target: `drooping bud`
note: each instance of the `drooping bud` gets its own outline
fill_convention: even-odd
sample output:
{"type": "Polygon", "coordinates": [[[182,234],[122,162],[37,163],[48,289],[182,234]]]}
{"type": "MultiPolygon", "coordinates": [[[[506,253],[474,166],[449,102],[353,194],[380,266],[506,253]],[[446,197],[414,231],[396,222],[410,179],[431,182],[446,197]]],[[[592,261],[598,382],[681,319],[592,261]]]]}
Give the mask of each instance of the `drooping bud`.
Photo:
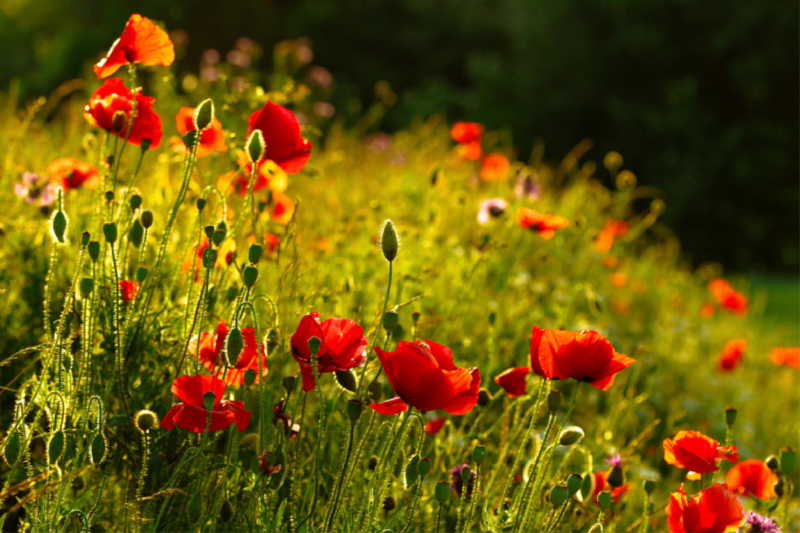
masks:
{"type": "Polygon", "coordinates": [[[421,316],[421,314],[419,311],[415,311],[411,313],[411,317],[414,324],[416,328],[416,326],[421,316]]]}
{"type": "Polygon", "coordinates": [[[363,409],[363,404],[360,400],[356,399],[349,399],[347,405],[347,414],[350,421],[354,423],[359,419],[362,413],[363,409]]]}
{"type": "Polygon", "coordinates": [[[585,434],[583,430],[579,427],[575,426],[569,426],[562,431],[559,442],[559,445],[564,446],[570,446],[578,443],[584,438],[585,434]]]}
{"type": "Polygon", "coordinates": [[[11,435],[7,437],[3,451],[3,455],[9,467],[12,467],[17,461],[22,446],[20,436],[18,431],[14,431],[11,435]]]}
{"type": "Polygon", "coordinates": [[[486,459],[487,451],[485,447],[486,446],[478,445],[473,448],[473,458],[476,463],[480,464],[486,459]]]}
{"type": "Polygon", "coordinates": [[[144,229],[139,220],[135,219],[133,223],[129,232],[129,240],[134,247],[139,248],[142,244],[144,233],[144,229]]]}
{"type": "Polygon", "coordinates": [[[142,204],[143,200],[140,194],[134,194],[130,197],[129,202],[129,204],[130,208],[134,211],[138,209],[142,204]]]}
{"type": "Polygon", "coordinates": [[[207,204],[207,200],[203,198],[198,198],[196,201],[196,207],[198,211],[198,212],[202,212],[207,204]]]}
{"type": "Polygon", "coordinates": [[[118,111],[113,114],[112,120],[112,128],[114,132],[118,135],[124,131],[126,126],[127,118],[123,111],[118,111]]]}
{"type": "Polygon", "coordinates": [[[320,352],[322,340],[314,335],[308,340],[308,344],[311,355],[314,357],[320,352]]]}
{"type": "Polygon", "coordinates": [[[566,502],[570,495],[569,491],[566,487],[560,486],[553,486],[549,492],[548,498],[553,507],[558,508],[566,502]]]}
{"type": "Polygon", "coordinates": [[[84,231],[83,233],[82,231],[81,242],[81,247],[85,247],[89,244],[90,240],[90,234],[88,231],[84,231]]]}
{"type": "Polygon", "coordinates": [[[556,390],[552,390],[548,392],[547,401],[548,407],[551,413],[555,413],[561,408],[563,398],[561,393],[556,390]]]}
{"type": "Polygon", "coordinates": [[[582,476],[572,473],[567,479],[567,489],[570,496],[575,495],[581,489],[583,482],[582,476]]]}
{"type": "Polygon", "coordinates": [[[225,500],[222,505],[220,509],[220,521],[223,523],[227,523],[231,521],[233,517],[234,513],[232,504],[227,500],[225,500]]]}
{"type": "Polygon", "coordinates": [[[797,451],[791,447],[787,447],[780,451],[780,469],[784,475],[789,475],[795,472],[797,465],[797,451]]]}
{"type": "Polygon", "coordinates": [[[397,256],[399,248],[399,239],[394,225],[392,221],[387,219],[384,224],[381,230],[381,234],[380,243],[383,254],[387,261],[391,262],[395,260],[397,256]]]}
{"type": "Polygon", "coordinates": [[[399,322],[399,315],[395,310],[390,310],[384,313],[383,320],[383,326],[386,331],[390,333],[398,326],[399,322]]]}
{"type": "Polygon", "coordinates": [[[212,411],[216,400],[216,395],[213,391],[208,391],[203,394],[204,405],[207,411],[212,411]]]}
{"type": "Polygon", "coordinates": [[[210,248],[206,248],[203,252],[202,256],[202,260],[204,268],[208,269],[212,269],[215,265],[218,257],[218,250],[210,248]]]}
{"type": "Polygon", "coordinates": [[[140,216],[140,220],[142,225],[145,229],[149,229],[153,225],[154,219],[154,212],[148,209],[147,210],[143,210],[140,216]]]}
{"type": "Polygon", "coordinates": [[[261,130],[254,130],[247,141],[246,146],[250,161],[256,163],[262,159],[266,146],[261,130]]]}
{"type": "Polygon", "coordinates": [[[148,273],[148,269],[145,267],[138,267],[136,273],[136,278],[137,280],[140,284],[144,282],[147,277],[148,273]]]}
{"type": "Polygon", "coordinates": [[[83,298],[87,298],[93,292],[94,288],[94,280],[91,278],[85,277],[81,279],[79,285],[79,289],[81,294],[83,298]]]}
{"type": "Polygon", "coordinates": [[[47,463],[51,465],[56,463],[64,452],[65,446],[65,440],[66,438],[63,430],[58,430],[49,439],[47,447],[47,463]]]}
{"type": "Polygon", "coordinates": [[[650,495],[653,493],[656,487],[656,483],[655,480],[645,480],[644,483],[644,489],[647,494],[650,495]]]}
{"type": "Polygon", "coordinates": [[[404,486],[407,488],[411,487],[416,482],[419,477],[419,473],[418,468],[420,460],[419,455],[413,455],[409,461],[406,465],[405,469],[404,486]]]}
{"type": "Polygon", "coordinates": [[[427,458],[422,458],[419,463],[417,467],[418,472],[421,478],[428,474],[432,466],[432,462],[427,458]]]}
{"type": "Polygon", "coordinates": [[[611,506],[613,498],[612,494],[609,492],[601,492],[597,497],[598,504],[602,510],[607,510],[611,506]]]}
{"type": "Polygon", "coordinates": [[[435,487],[435,497],[437,501],[441,504],[445,503],[449,499],[451,491],[451,487],[449,483],[445,481],[438,481],[435,487]]]}
{"type": "Polygon", "coordinates": [[[244,284],[251,288],[254,286],[258,278],[259,273],[257,268],[248,264],[244,269],[243,278],[244,284]]]}
{"type": "Polygon", "coordinates": [[[210,126],[214,118],[215,114],[213,101],[209,98],[199,104],[195,111],[194,118],[194,123],[195,127],[199,132],[210,126]]]}
{"type": "Polygon", "coordinates": [[[233,367],[235,366],[244,347],[244,341],[242,332],[238,327],[234,327],[227,335],[225,343],[227,362],[227,367],[233,367]]]}
{"type": "Polygon", "coordinates": [[[104,223],[103,230],[104,236],[107,242],[111,244],[115,243],[118,237],[118,231],[116,223],[113,222],[109,223],[104,223]]]}
{"type": "Polygon", "coordinates": [[[336,382],[341,388],[350,393],[354,393],[357,389],[357,381],[355,376],[353,372],[349,370],[342,371],[335,371],[334,375],[336,382]]]}
{"type": "Polygon", "coordinates": [[[729,428],[733,426],[735,422],[738,410],[732,407],[725,408],[725,416],[726,424],[729,428]]]}
{"type": "Polygon", "coordinates": [[[244,374],[244,383],[247,388],[253,385],[257,376],[257,372],[252,369],[247,369],[244,374]]]}
{"type": "Polygon", "coordinates": [[[482,407],[486,407],[492,400],[492,396],[490,392],[486,389],[482,388],[479,392],[477,404],[482,407]]]}
{"type": "Polygon", "coordinates": [[[158,429],[159,420],[156,414],[148,410],[142,410],[137,412],[134,419],[134,424],[137,430],[145,433],[152,429],[158,429]]]}
{"type": "Polygon", "coordinates": [[[100,243],[97,241],[90,241],[87,247],[90,256],[93,262],[97,262],[99,258],[100,254],[100,243]]]}
{"type": "Polygon", "coordinates": [[[773,473],[779,470],[779,462],[778,458],[774,455],[770,455],[766,460],[765,463],[767,466],[773,473]]]}
{"type": "Polygon", "coordinates": [[[90,450],[90,456],[91,462],[95,465],[101,464],[106,458],[108,454],[108,445],[102,430],[92,439],[90,450]]]}
{"type": "Polygon", "coordinates": [[[248,258],[251,264],[257,264],[260,260],[263,254],[263,247],[259,245],[254,244],[249,247],[248,254],[248,258]]]}

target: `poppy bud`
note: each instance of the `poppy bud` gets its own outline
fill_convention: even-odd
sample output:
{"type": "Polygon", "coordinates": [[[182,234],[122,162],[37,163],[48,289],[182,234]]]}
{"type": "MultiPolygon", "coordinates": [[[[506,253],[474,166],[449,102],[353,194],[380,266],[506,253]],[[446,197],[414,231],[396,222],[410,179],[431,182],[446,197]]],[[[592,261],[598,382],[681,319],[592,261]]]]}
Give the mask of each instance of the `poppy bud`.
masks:
{"type": "Polygon", "coordinates": [[[204,227],[204,232],[206,236],[209,240],[211,239],[214,233],[215,227],[212,225],[208,225],[204,227]]]}
{"type": "Polygon", "coordinates": [[[308,344],[311,355],[314,357],[318,354],[321,348],[321,339],[315,336],[313,336],[308,340],[308,344]]]}
{"type": "Polygon", "coordinates": [[[725,416],[726,424],[729,428],[733,426],[735,422],[737,414],[737,409],[731,407],[725,408],[725,416]]]}
{"type": "Polygon", "coordinates": [[[140,216],[140,220],[142,225],[145,229],[149,229],[153,225],[154,219],[154,214],[151,210],[147,209],[148,210],[143,210],[140,216]]]}
{"type": "Polygon", "coordinates": [[[118,237],[118,231],[116,223],[104,223],[103,230],[104,236],[107,242],[111,244],[115,243],[118,237]]]}
{"type": "Polygon", "coordinates": [[[773,490],[778,498],[781,498],[784,494],[784,482],[782,477],[779,477],[777,482],[773,485],[773,490]]]}
{"type": "Polygon", "coordinates": [[[602,510],[607,510],[611,506],[613,498],[611,492],[601,492],[597,497],[598,504],[602,510]]]}
{"type": "Polygon", "coordinates": [[[244,341],[242,331],[237,327],[233,328],[227,336],[225,345],[227,357],[227,363],[229,367],[235,366],[242,351],[244,346],[244,341]]]}
{"type": "Polygon", "coordinates": [[[354,374],[349,369],[344,371],[335,371],[334,373],[336,382],[340,387],[349,392],[352,393],[356,392],[356,378],[354,374]]]}
{"type": "Polygon", "coordinates": [[[213,233],[211,239],[215,246],[220,246],[224,240],[227,234],[226,229],[222,228],[217,228],[213,233]]]}
{"type": "Polygon", "coordinates": [[[104,195],[107,202],[111,202],[114,200],[115,196],[115,195],[114,191],[110,190],[107,190],[104,195]]]}
{"type": "Polygon", "coordinates": [[[84,231],[83,233],[82,231],[81,241],[81,245],[82,247],[86,247],[90,241],[90,234],[88,231],[84,231]]]}
{"type": "Polygon", "coordinates": [[[140,284],[144,282],[148,274],[148,269],[145,267],[138,267],[137,270],[136,274],[136,278],[137,280],[140,284]]]}
{"type": "Polygon", "coordinates": [[[649,495],[651,495],[655,489],[657,483],[653,480],[645,480],[644,484],[644,488],[645,492],[649,495]]]}
{"type": "Polygon", "coordinates": [[[151,411],[147,410],[142,410],[137,412],[134,419],[134,424],[137,430],[145,433],[153,428],[158,429],[158,425],[159,421],[157,415],[151,411]]]}
{"type": "Polygon", "coordinates": [[[52,233],[57,241],[63,244],[65,241],[65,233],[67,228],[68,222],[67,216],[64,212],[59,209],[53,216],[51,223],[52,233]]]}
{"type": "Polygon", "coordinates": [[[244,448],[247,449],[251,448],[255,445],[258,440],[258,433],[250,433],[245,436],[241,439],[239,444],[240,448],[244,448]]]}
{"type": "Polygon", "coordinates": [[[779,463],[778,459],[775,455],[771,455],[766,459],[765,463],[769,469],[773,472],[776,472],[779,468],[779,463]]]}
{"type": "Polygon", "coordinates": [[[780,453],[780,468],[782,472],[786,475],[793,473],[797,467],[797,451],[790,447],[785,447],[780,453]]]}
{"type": "Polygon", "coordinates": [[[288,395],[292,393],[295,387],[296,383],[296,376],[286,376],[283,380],[283,386],[288,395]]]}
{"type": "Polygon", "coordinates": [[[594,491],[595,483],[594,476],[590,473],[586,473],[583,478],[583,481],[581,489],[581,495],[585,501],[594,491]]]}
{"type": "Polygon", "coordinates": [[[416,481],[419,477],[419,473],[418,468],[420,459],[418,455],[414,455],[409,461],[406,466],[405,471],[404,486],[407,488],[411,487],[416,481]]]}
{"type": "Polygon", "coordinates": [[[202,212],[207,204],[207,200],[203,198],[198,198],[196,201],[196,206],[199,212],[202,212]]]}
{"type": "Polygon", "coordinates": [[[441,504],[447,501],[450,496],[451,491],[451,487],[449,483],[445,481],[438,481],[435,487],[435,497],[437,501],[441,504]]]}
{"type": "Polygon", "coordinates": [[[85,277],[81,279],[79,284],[79,288],[81,295],[85,298],[89,296],[93,292],[94,288],[94,280],[91,278],[85,277]]]}
{"type": "Polygon", "coordinates": [[[397,312],[393,310],[390,310],[384,313],[383,320],[383,326],[386,331],[390,333],[398,326],[399,320],[399,316],[397,312]]]}
{"type": "Polygon", "coordinates": [[[418,473],[420,477],[426,476],[429,472],[432,466],[431,462],[428,458],[424,458],[420,460],[420,461],[417,467],[418,473]]]}
{"type": "Polygon", "coordinates": [[[249,247],[248,258],[251,264],[257,264],[260,260],[263,254],[263,247],[259,245],[254,244],[249,247]]]}
{"type": "Polygon", "coordinates": [[[395,260],[397,256],[399,248],[399,239],[394,225],[392,221],[387,219],[382,226],[380,243],[383,254],[387,261],[391,262],[395,260]]]}
{"type": "Polygon", "coordinates": [[[468,483],[472,475],[472,472],[470,468],[466,467],[462,467],[459,473],[462,480],[465,484],[468,483]]]}
{"type": "Polygon", "coordinates": [[[265,142],[261,130],[256,129],[252,133],[247,141],[246,146],[249,157],[251,162],[258,162],[263,156],[265,148],[265,142]]]}
{"type": "Polygon", "coordinates": [[[570,496],[574,495],[582,488],[583,480],[581,476],[577,474],[571,474],[567,479],[567,489],[570,496]]]}
{"type": "Polygon", "coordinates": [[[213,268],[217,260],[218,255],[218,251],[214,249],[210,248],[206,248],[203,252],[202,260],[204,268],[209,269],[213,268]]]}
{"type": "Polygon", "coordinates": [[[246,387],[249,387],[253,385],[255,381],[255,379],[257,375],[256,371],[252,369],[249,369],[245,371],[244,376],[244,383],[246,387]]]}
{"type": "Polygon", "coordinates": [[[129,202],[129,204],[130,208],[134,211],[138,209],[142,204],[142,197],[138,194],[134,194],[130,197],[129,202]]]}
{"type": "Polygon", "coordinates": [[[66,438],[63,430],[57,430],[51,437],[48,442],[47,450],[47,463],[52,465],[52,464],[56,463],[63,453],[65,448],[65,442],[66,438]]]}
{"type": "Polygon", "coordinates": [[[143,242],[144,229],[138,219],[136,219],[131,226],[129,233],[129,240],[134,247],[139,248],[143,242]]]}
{"type": "Polygon", "coordinates": [[[584,438],[585,434],[583,430],[579,427],[575,426],[569,426],[562,431],[559,441],[559,445],[564,446],[570,446],[578,443],[584,438]]]}
{"type": "Polygon", "coordinates": [[[189,150],[193,149],[196,143],[198,138],[198,134],[197,130],[191,130],[185,134],[183,139],[184,143],[189,150]]]}
{"type": "Polygon", "coordinates": [[[402,324],[398,324],[396,328],[391,333],[392,340],[399,343],[401,341],[405,339],[405,330],[402,324]]]}
{"type": "Polygon", "coordinates": [[[10,436],[8,436],[5,442],[5,446],[2,451],[4,457],[9,467],[13,466],[19,455],[21,448],[21,440],[18,431],[14,431],[10,436]]]}
{"type": "Polygon", "coordinates": [[[551,413],[556,413],[560,408],[563,400],[562,395],[558,390],[552,390],[548,393],[547,400],[548,407],[551,413]]]}
{"type": "Polygon", "coordinates": [[[391,496],[388,496],[384,499],[382,507],[384,511],[388,513],[389,512],[396,508],[396,503],[395,499],[391,496]]]}
{"type": "Polygon", "coordinates": [[[495,312],[491,312],[489,315],[489,322],[491,326],[494,326],[496,322],[497,315],[495,312]]]}
{"type": "Polygon", "coordinates": [[[368,466],[369,470],[374,471],[377,466],[378,458],[375,456],[371,456],[368,462],[368,466]]]}
{"type": "Polygon", "coordinates": [[[476,463],[480,464],[486,459],[487,451],[485,447],[481,445],[476,445],[473,450],[473,458],[476,463]]]}
{"type": "Polygon", "coordinates": [[[204,405],[207,411],[212,411],[216,400],[216,395],[213,391],[208,391],[203,394],[204,405]]]}
{"type": "Polygon", "coordinates": [[[227,523],[231,521],[233,517],[233,508],[230,502],[226,500],[223,503],[220,510],[220,522],[227,523]]]}
{"type": "Polygon", "coordinates": [[[196,108],[194,116],[194,123],[196,130],[201,131],[211,125],[215,115],[213,101],[209,98],[200,103],[198,107],[196,108]]]}
{"type": "Polygon", "coordinates": [[[373,402],[376,403],[380,402],[383,396],[383,389],[380,383],[376,381],[369,385],[368,389],[368,393],[373,402]]]}
{"type": "Polygon", "coordinates": [[[549,501],[556,509],[562,505],[566,502],[570,495],[569,491],[566,487],[560,486],[553,486],[549,492],[549,501]]]}
{"type": "Polygon", "coordinates": [[[125,130],[127,119],[126,114],[122,111],[116,111],[112,118],[112,125],[113,131],[117,134],[119,134],[125,130]]]}
{"type": "Polygon", "coordinates": [[[100,252],[100,243],[97,241],[90,241],[87,247],[90,256],[93,262],[97,262],[99,258],[100,252]]]}
{"type": "Polygon", "coordinates": [[[614,465],[608,475],[606,480],[609,485],[613,488],[617,488],[621,487],[624,483],[624,473],[621,465],[614,465]]]}
{"type": "Polygon", "coordinates": [[[95,465],[99,465],[108,456],[108,446],[102,431],[93,438],[90,449],[90,456],[91,462],[95,465]]]}
{"type": "Polygon", "coordinates": [[[244,268],[243,279],[245,284],[250,288],[254,286],[258,278],[259,273],[257,268],[249,265],[244,268]]]}
{"type": "Polygon", "coordinates": [[[351,422],[356,422],[360,417],[362,413],[363,409],[363,402],[356,399],[352,399],[348,400],[347,407],[347,413],[348,417],[351,422]]]}
{"type": "Polygon", "coordinates": [[[480,389],[478,397],[477,404],[482,407],[486,407],[492,400],[492,396],[490,392],[486,389],[480,389]]]}

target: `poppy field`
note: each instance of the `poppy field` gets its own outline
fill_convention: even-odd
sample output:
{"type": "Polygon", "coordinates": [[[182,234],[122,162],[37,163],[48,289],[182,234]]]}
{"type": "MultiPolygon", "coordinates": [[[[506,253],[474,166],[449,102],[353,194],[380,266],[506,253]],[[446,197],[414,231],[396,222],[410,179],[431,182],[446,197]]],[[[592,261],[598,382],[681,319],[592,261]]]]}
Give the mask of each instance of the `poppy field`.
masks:
{"type": "Polygon", "coordinates": [[[765,320],[767,296],[713,263],[694,268],[681,257],[679,242],[658,220],[669,205],[625,167],[622,153],[611,152],[597,163],[582,157],[592,144],[586,140],[555,161],[538,144],[528,159],[515,154],[509,133],[435,116],[389,136],[373,127],[397,97],[386,83],[376,84],[374,101],[342,121],[327,99],[335,82],[303,40],[280,42],[273,51],[274,72],[263,73],[249,66],[264,50],[244,38],[223,58],[208,53],[199,72],[177,72],[173,65],[182,37],[134,14],[95,66],[86,87],[60,103],[45,98],[22,104],[11,91],[0,96],[0,163],[2,167],[0,334],[0,531],[575,532],[788,532],[800,529],[797,449],[800,445],[800,354],[797,325],[765,320]]]}

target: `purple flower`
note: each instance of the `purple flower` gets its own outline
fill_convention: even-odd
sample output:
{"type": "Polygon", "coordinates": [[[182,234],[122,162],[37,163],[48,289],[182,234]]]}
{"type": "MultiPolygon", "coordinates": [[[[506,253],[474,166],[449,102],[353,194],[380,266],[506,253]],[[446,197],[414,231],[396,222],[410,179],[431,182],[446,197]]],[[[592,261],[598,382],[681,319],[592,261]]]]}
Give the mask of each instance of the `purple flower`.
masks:
{"type": "Polygon", "coordinates": [[[28,172],[24,172],[22,178],[22,183],[15,183],[14,188],[15,194],[19,197],[24,199],[28,204],[43,206],[47,206],[53,203],[57,196],[57,185],[48,181],[46,177],[40,177],[36,174],[28,172]]]}
{"type": "Polygon", "coordinates": [[[606,460],[606,463],[612,466],[613,467],[621,467],[622,465],[621,454],[617,454],[612,456],[606,460]]]}
{"type": "Polygon", "coordinates": [[[451,494],[460,498],[462,495],[464,484],[461,475],[462,469],[470,469],[470,477],[467,483],[466,492],[467,499],[471,498],[474,487],[477,473],[469,468],[468,464],[465,464],[457,466],[450,470],[451,480],[451,494]]]}
{"type": "Polygon", "coordinates": [[[516,198],[521,199],[526,198],[532,201],[534,201],[538,199],[541,193],[541,187],[539,183],[537,174],[533,170],[530,175],[525,169],[518,176],[514,192],[516,198]]]}
{"type": "Polygon", "coordinates": [[[480,224],[487,224],[491,218],[496,218],[502,215],[508,206],[507,202],[500,198],[493,198],[482,201],[479,206],[479,211],[477,219],[480,224]]]}
{"type": "Polygon", "coordinates": [[[781,529],[774,520],[760,515],[749,510],[746,514],[746,518],[745,525],[751,525],[749,532],[777,533],[781,533],[781,529]]]}

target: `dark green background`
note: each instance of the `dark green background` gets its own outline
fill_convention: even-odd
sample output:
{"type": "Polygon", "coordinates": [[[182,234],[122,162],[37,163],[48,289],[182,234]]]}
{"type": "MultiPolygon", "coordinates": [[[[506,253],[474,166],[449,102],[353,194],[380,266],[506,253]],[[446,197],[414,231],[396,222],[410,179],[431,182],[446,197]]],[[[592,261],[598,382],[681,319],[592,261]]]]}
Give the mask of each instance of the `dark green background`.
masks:
{"type": "MultiPolygon", "coordinates": [[[[342,110],[352,98],[370,101],[375,81],[388,80],[401,98],[380,126],[388,131],[406,126],[412,118],[446,110],[449,120],[465,119],[512,130],[520,158],[527,159],[534,139],[544,140],[548,156],[557,159],[586,136],[596,141],[587,157],[600,162],[607,150],[618,150],[641,184],[662,188],[667,205],[665,217],[694,261],[720,260],[728,269],[798,271],[798,216],[798,2],[779,0],[382,0],[210,1],[4,0],[0,14],[0,88],[19,76],[25,95],[47,94],[62,82],[85,73],[85,67],[119,35],[130,13],[137,12],[189,32],[189,48],[178,69],[196,71],[202,50],[216,47],[223,55],[241,35],[253,39],[269,50],[278,40],[307,36],[314,42],[315,63],[332,70],[338,86],[333,101],[342,110]]],[[[266,53],[257,67],[268,70],[271,55],[266,53]]]]}

